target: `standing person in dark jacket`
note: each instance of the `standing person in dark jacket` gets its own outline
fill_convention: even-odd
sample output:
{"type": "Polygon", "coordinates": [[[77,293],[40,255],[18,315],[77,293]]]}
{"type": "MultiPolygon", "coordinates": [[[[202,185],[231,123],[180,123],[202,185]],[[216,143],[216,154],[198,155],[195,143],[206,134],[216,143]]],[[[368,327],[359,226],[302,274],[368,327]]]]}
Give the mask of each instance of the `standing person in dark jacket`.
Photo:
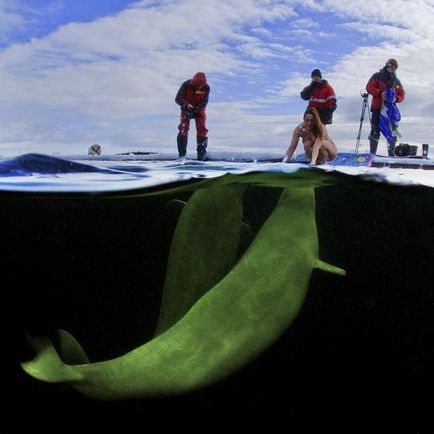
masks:
{"type": "Polygon", "coordinates": [[[192,79],[183,82],[176,95],[175,102],[181,107],[180,118],[180,122],[178,128],[179,132],[177,138],[177,142],[179,157],[184,157],[187,151],[188,133],[191,119],[195,119],[197,138],[197,159],[203,161],[206,159],[207,138],[208,130],[206,127],[206,115],[205,111],[208,101],[210,89],[204,72],[197,72],[192,79]]]}
{"type": "MultiPolygon", "coordinates": [[[[380,135],[380,114],[386,94],[386,89],[389,88],[393,89],[396,95],[394,102],[399,103],[403,101],[405,96],[405,91],[400,81],[395,74],[398,67],[398,63],[395,59],[391,58],[386,63],[384,67],[372,75],[367,84],[366,87],[367,92],[372,96],[371,109],[371,131],[369,136],[370,144],[370,153],[376,154],[380,135]]],[[[398,138],[394,137],[388,141],[388,156],[394,156],[395,147],[397,139],[398,138]]]]}
{"type": "Polygon", "coordinates": [[[334,89],[332,87],[325,79],[322,79],[322,75],[320,69],[314,69],[311,74],[312,82],[300,92],[301,99],[308,100],[308,107],[314,107],[317,111],[323,124],[324,125],[332,123],[333,113],[337,107],[337,100],[334,89]]]}

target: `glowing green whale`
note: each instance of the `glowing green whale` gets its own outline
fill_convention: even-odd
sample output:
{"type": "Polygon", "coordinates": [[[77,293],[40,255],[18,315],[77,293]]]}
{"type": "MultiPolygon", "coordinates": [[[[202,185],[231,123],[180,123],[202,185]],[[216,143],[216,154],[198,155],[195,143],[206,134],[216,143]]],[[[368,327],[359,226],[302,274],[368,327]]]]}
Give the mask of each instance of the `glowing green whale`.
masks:
{"type": "Polygon", "coordinates": [[[111,400],[180,394],[215,383],[240,369],[268,348],[290,325],[302,307],[309,285],[312,269],[317,268],[343,275],[345,271],[322,262],[318,257],[318,239],[315,218],[314,187],[285,189],[274,210],[242,257],[237,257],[242,225],[242,188],[230,185],[195,192],[183,210],[176,229],[170,253],[160,317],[154,338],[122,356],[102,362],[90,363],[80,345],[69,333],[60,330],[60,346],[57,351],[46,337],[28,337],[37,354],[35,358],[21,364],[24,370],[37,379],[54,383],[66,383],[87,396],[102,400],[111,400]]]}

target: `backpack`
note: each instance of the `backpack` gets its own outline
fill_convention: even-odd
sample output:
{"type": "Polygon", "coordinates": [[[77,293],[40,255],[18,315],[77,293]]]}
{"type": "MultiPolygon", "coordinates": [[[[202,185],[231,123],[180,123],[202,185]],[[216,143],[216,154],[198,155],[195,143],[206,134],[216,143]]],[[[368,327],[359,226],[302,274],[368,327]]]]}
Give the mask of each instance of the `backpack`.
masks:
{"type": "Polygon", "coordinates": [[[395,147],[395,155],[399,157],[412,156],[416,155],[417,151],[417,146],[412,146],[407,143],[399,143],[399,145],[395,147]]]}

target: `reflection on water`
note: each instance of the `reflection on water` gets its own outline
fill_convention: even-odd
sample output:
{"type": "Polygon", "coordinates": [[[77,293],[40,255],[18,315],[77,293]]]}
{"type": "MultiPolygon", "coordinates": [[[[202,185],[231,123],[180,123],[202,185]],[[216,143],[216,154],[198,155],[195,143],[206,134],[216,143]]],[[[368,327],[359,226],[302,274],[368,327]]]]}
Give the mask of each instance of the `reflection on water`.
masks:
{"type": "MultiPolygon", "coordinates": [[[[433,291],[434,189],[422,186],[396,185],[320,170],[264,170],[223,175],[221,167],[217,176],[177,179],[149,187],[142,184],[131,190],[79,193],[60,189],[56,194],[36,193],[31,189],[14,193],[9,188],[1,195],[2,207],[0,231],[4,254],[0,269],[4,278],[2,312],[5,347],[3,354],[9,372],[6,392],[14,427],[49,427],[54,431],[66,423],[74,429],[119,427],[146,428],[157,423],[161,429],[200,428],[208,420],[221,429],[239,426],[272,429],[283,424],[294,432],[310,432],[333,428],[335,432],[353,432],[356,425],[363,432],[387,432],[396,427],[408,432],[430,432],[434,426],[432,411],[434,400],[433,376],[434,298],[433,291]],[[167,205],[173,198],[186,203],[194,191],[225,184],[244,184],[243,218],[255,236],[272,212],[283,188],[303,188],[315,186],[316,216],[321,259],[346,270],[346,277],[313,271],[306,300],[295,322],[270,348],[241,370],[218,384],[184,396],[106,403],[90,400],[72,391],[34,380],[20,370],[19,363],[32,355],[23,332],[53,336],[56,329],[63,328],[73,333],[94,361],[118,356],[151,339],[157,322],[170,245],[182,207],[167,205]]],[[[127,177],[150,175],[149,170],[142,173],[135,162],[127,177]]],[[[65,174],[75,183],[86,174],[65,174]]],[[[30,180],[47,185],[54,181],[41,174],[43,180],[30,180]]],[[[112,162],[107,169],[121,171],[123,166],[112,162]]],[[[97,172],[102,185],[109,174],[97,172]]],[[[15,182],[22,183],[22,175],[14,174],[15,182]]]]}

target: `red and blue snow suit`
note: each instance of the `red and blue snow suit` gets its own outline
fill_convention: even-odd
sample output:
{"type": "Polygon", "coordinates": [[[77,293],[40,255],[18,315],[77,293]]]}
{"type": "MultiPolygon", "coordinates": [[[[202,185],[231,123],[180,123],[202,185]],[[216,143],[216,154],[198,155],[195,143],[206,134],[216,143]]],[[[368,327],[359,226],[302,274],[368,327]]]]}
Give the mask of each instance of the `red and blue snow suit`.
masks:
{"type": "MultiPolygon", "coordinates": [[[[390,88],[394,91],[395,95],[394,103],[399,103],[403,101],[405,97],[405,91],[400,81],[394,73],[390,73],[386,66],[372,75],[367,84],[366,89],[369,94],[372,95],[371,108],[371,131],[369,136],[370,144],[370,152],[375,154],[376,153],[380,136],[380,117],[383,104],[382,93],[387,91],[386,89],[390,88]]],[[[396,137],[388,137],[388,152],[389,156],[393,156],[396,143],[396,137]]]]}

